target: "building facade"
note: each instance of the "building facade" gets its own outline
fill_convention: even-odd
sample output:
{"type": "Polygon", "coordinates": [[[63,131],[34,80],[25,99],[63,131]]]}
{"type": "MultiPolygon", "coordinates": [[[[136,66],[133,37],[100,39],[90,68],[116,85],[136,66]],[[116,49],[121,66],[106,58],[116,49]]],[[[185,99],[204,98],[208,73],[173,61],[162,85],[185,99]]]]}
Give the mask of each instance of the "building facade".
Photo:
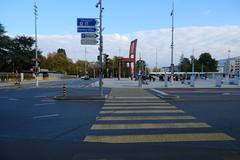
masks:
{"type": "Polygon", "coordinates": [[[223,73],[230,76],[231,77],[238,76],[239,78],[240,70],[240,55],[239,57],[235,57],[227,59],[223,59],[218,61],[218,71],[221,73],[223,73]]]}

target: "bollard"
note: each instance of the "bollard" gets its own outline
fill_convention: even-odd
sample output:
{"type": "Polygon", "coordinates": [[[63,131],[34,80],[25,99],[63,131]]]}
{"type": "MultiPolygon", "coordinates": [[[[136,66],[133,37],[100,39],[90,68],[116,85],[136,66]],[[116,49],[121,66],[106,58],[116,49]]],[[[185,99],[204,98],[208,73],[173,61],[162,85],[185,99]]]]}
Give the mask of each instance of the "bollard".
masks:
{"type": "Polygon", "coordinates": [[[193,74],[190,79],[190,85],[191,87],[195,87],[195,76],[193,74]]]}
{"type": "Polygon", "coordinates": [[[66,88],[66,82],[64,82],[63,85],[63,96],[66,96],[67,95],[66,88]]]}
{"type": "Polygon", "coordinates": [[[164,86],[167,87],[168,87],[168,77],[165,73],[164,80],[164,86]]]}
{"type": "Polygon", "coordinates": [[[221,87],[222,85],[222,78],[220,76],[216,76],[215,83],[216,81],[216,87],[221,87]]]}

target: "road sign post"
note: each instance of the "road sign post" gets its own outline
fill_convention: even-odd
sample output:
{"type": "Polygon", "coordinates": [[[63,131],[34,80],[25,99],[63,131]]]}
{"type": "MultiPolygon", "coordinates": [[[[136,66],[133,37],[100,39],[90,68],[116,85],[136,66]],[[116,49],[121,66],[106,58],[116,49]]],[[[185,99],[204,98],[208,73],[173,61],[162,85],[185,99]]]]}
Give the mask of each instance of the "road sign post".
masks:
{"type": "Polygon", "coordinates": [[[100,64],[100,68],[99,85],[99,91],[101,96],[103,96],[103,92],[102,85],[103,85],[102,80],[102,59],[103,43],[102,36],[102,13],[103,9],[102,4],[102,0],[99,0],[99,1],[96,6],[96,7],[100,6],[100,17],[99,15],[100,22],[100,26],[97,26],[99,23],[97,19],[95,18],[77,18],[77,32],[81,32],[81,44],[84,45],[94,45],[98,44],[98,38],[97,40],[98,34],[95,33],[98,32],[99,32],[99,51],[100,61],[99,59],[100,64]]]}

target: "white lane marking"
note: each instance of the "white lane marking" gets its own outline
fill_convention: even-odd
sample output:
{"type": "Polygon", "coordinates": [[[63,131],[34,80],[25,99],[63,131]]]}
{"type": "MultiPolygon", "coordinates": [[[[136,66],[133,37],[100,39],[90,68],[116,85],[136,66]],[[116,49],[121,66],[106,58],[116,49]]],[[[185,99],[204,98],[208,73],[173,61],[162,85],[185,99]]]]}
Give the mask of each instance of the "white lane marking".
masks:
{"type": "Polygon", "coordinates": [[[166,92],[160,91],[156,89],[150,89],[153,91],[158,93],[162,95],[168,95],[166,92]]]}
{"type": "Polygon", "coordinates": [[[88,88],[92,86],[91,84],[90,84],[85,87],[89,87],[88,88]]]}
{"type": "Polygon", "coordinates": [[[37,95],[39,96],[32,96],[35,98],[43,98],[47,96],[37,95]]]}
{"type": "Polygon", "coordinates": [[[231,95],[231,93],[222,93],[222,95],[231,95]]]}
{"type": "Polygon", "coordinates": [[[56,117],[60,115],[58,114],[52,114],[48,115],[37,116],[31,117],[34,119],[45,118],[52,117],[56,117]]]}
{"type": "Polygon", "coordinates": [[[34,104],[34,106],[42,106],[56,104],[54,103],[41,103],[37,104],[34,104]]]}
{"type": "Polygon", "coordinates": [[[55,100],[51,99],[44,99],[40,101],[44,102],[55,102],[55,100]]]}
{"type": "Polygon", "coordinates": [[[10,98],[7,100],[14,101],[18,101],[19,99],[14,98],[10,98]]]}

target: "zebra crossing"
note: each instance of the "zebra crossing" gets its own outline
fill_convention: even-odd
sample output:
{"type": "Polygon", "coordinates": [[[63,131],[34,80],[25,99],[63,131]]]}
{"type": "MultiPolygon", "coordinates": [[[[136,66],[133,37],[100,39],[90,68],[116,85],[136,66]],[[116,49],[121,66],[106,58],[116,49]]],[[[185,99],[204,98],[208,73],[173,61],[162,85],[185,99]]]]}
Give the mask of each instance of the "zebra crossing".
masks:
{"type": "Polygon", "coordinates": [[[151,143],[174,142],[190,142],[213,141],[234,141],[234,138],[225,133],[219,132],[215,132],[211,125],[204,122],[199,121],[196,117],[189,115],[182,110],[177,107],[170,104],[163,100],[157,99],[129,99],[108,99],[100,110],[99,115],[96,119],[95,123],[91,126],[89,134],[84,138],[84,142],[107,143],[151,143]]]}

